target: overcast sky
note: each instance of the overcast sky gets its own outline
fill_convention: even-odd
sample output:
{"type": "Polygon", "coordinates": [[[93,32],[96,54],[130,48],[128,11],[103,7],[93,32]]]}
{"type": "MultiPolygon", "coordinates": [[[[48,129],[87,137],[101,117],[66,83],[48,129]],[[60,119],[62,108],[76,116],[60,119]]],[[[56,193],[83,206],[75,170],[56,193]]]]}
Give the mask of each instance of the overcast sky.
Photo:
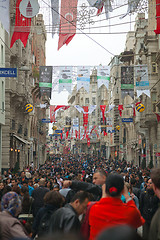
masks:
{"type": "MultiPolygon", "coordinates": [[[[130,23],[135,20],[135,16],[130,17],[128,16],[121,20],[115,16],[125,13],[127,10],[127,6],[113,11],[110,15],[111,19],[104,22],[104,13],[98,17],[94,15],[93,20],[97,22],[91,26],[89,30],[85,30],[85,32],[95,33],[97,34],[88,34],[88,36],[92,38],[102,46],[100,46],[90,39],[83,34],[78,34],[79,31],[77,29],[77,33],[69,44],[68,46],[63,46],[59,51],[57,50],[58,44],[58,36],[57,34],[52,38],[51,34],[47,34],[46,53],[46,66],[77,66],[79,65],[96,66],[100,64],[104,65],[108,65],[113,55],[109,54],[105,49],[109,50],[112,54],[119,55],[123,51],[125,46],[126,34],[113,34],[111,33],[123,32],[127,32],[134,29],[134,23],[130,23]],[[111,26],[117,24],[121,24],[117,26],[111,26]],[[97,27],[95,29],[92,27],[97,27]],[[122,24],[127,23],[129,24],[122,24]]],[[[53,91],[51,104],[66,104],[67,100],[68,93],[66,92],[59,94],[54,90],[53,91]]],[[[87,0],[79,0],[79,4],[87,0]]],[[[86,27],[90,27],[87,24],[86,27]]]]}

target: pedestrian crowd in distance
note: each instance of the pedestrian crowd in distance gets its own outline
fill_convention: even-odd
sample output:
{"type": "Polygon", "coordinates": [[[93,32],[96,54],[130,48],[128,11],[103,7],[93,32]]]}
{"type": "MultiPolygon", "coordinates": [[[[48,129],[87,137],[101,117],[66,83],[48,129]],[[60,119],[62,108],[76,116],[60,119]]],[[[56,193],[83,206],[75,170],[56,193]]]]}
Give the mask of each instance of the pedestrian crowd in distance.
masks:
{"type": "Polygon", "coordinates": [[[13,169],[4,171],[0,178],[0,239],[4,240],[19,239],[34,239],[95,240],[138,240],[142,239],[147,240],[156,240],[160,239],[160,210],[159,206],[160,200],[160,169],[141,168],[125,161],[106,159],[103,157],[92,156],[88,154],[83,154],[79,155],[55,155],[51,157],[42,165],[40,165],[38,169],[32,164],[21,171],[15,173],[13,169]],[[142,226],[142,237],[138,234],[137,229],[142,226]]]}

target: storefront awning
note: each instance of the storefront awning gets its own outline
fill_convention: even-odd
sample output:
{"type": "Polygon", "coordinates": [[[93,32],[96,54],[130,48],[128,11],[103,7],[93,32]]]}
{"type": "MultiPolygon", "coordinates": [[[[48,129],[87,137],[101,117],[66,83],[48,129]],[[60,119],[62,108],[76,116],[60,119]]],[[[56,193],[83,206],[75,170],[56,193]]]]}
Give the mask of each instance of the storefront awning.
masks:
{"type": "Polygon", "coordinates": [[[14,137],[18,140],[24,143],[25,144],[26,144],[30,145],[31,143],[24,139],[14,134],[13,133],[13,137],[14,137]]]}

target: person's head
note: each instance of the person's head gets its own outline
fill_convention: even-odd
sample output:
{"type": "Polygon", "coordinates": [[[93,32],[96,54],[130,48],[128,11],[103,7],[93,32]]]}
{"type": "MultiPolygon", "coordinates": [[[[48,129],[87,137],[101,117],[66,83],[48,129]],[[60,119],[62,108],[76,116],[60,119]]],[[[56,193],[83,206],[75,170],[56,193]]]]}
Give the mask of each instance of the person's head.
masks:
{"type": "Polygon", "coordinates": [[[23,170],[21,173],[21,178],[25,178],[25,172],[23,170]]]}
{"type": "Polygon", "coordinates": [[[72,198],[70,203],[75,210],[77,212],[78,216],[84,213],[85,213],[89,199],[89,194],[86,192],[82,191],[78,191],[73,197],[74,198],[72,198]]]}
{"type": "Polygon", "coordinates": [[[44,197],[43,200],[44,200],[44,204],[47,205],[47,204],[55,206],[57,208],[62,207],[62,204],[63,206],[65,199],[64,201],[64,197],[57,191],[52,191],[54,190],[47,192],[44,197]]]}
{"type": "Polygon", "coordinates": [[[29,194],[29,190],[28,187],[24,186],[22,186],[20,190],[21,197],[22,196],[23,196],[27,194],[29,194]]]}
{"type": "Polygon", "coordinates": [[[107,174],[104,170],[96,170],[94,174],[93,175],[93,181],[92,179],[93,184],[98,185],[103,185],[104,184],[106,180],[107,174]]]}
{"type": "Polygon", "coordinates": [[[22,184],[24,187],[28,187],[28,180],[26,178],[22,183],[22,184]]]}
{"type": "Polygon", "coordinates": [[[160,168],[158,169],[154,169],[151,171],[151,175],[150,176],[152,180],[153,185],[153,189],[158,198],[160,199],[160,168]]]}
{"type": "Polygon", "coordinates": [[[60,189],[60,188],[59,184],[53,184],[53,191],[59,191],[60,189]]]}
{"type": "Polygon", "coordinates": [[[43,178],[42,177],[39,181],[39,186],[45,186],[45,179],[43,178]]]}
{"type": "Polygon", "coordinates": [[[21,201],[17,193],[11,191],[11,192],[6,193],[2,198],[1,205],[1,209],[2,211],[6,211],[10,213],[13,217],[17,217],[21,211],[21,201]]]}
{"type": "Polygon", "coordinates": [[[2,182],[0,182],[0,190],[3,190],[4,188],[4,183],[2,182]]]}
{"type": "Polygon", "coordinates": [[[17,180],[15,179],[11,179],[11,183],[12,187],[16,186],[17,184],[17,180]]]}
{"type": "Polygon", "coordinates": [[[153,189],[152,179],[150,179],[152,178],[148,179],[147,184],[147,189],[149,190],[153,189]]]}
{"type": "Polygon", "coordinates": [[[122,175],[116,173],[112,173],[110,174],[109,174],[106,180],[106,191],[107,195],[111,196],[112,197],[120,197],[121,194],[124,188],[124,180],[122,175]]]}
{"type": "Polygon", "coordinates": [[[134,229],[127,225],[120,225],[116,226],[113,227],[109,228],[108,228],[98,235],[97,240],[142,240],[141,236],[139,235],[138,234],[135,229],[134,229]]]}

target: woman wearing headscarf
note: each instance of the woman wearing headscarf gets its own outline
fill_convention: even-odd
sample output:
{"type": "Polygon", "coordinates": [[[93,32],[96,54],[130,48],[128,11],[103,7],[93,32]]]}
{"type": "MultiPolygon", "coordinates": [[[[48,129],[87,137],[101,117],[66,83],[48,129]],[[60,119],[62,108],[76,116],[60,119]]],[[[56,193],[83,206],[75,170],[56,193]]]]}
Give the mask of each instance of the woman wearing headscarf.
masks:
{"type": "Polygon", "coordinates": [[[1,235],[2,236],[1,239],[4,240],[10,240],[15,238],[18,239],[29,239],[23,227],[20,222],[17,218],[21,211],[21,202],[17,193],[11,191],[7,193],[2,197],[1,206],[2,213],[1,211],[0,213],[0,217],[1,235]]]}
{"type": "Polygon", "coordinates": [[[89,239],[91,240],[96,239],[97,235],[103,230],[105,229],[113,226],[126,224],[136,229],[137,228],[144,224],[145,220],[142,217],[134,202],[130,196],[129,196],[127,187],[124,185],[124,181],[123,177],[119,174],[115,173],[110,173],[112,174],[109,174],[106,180],[105,188],[103,188],[103,192],[105,190],[102,197],[99,202],[96,203],[91,207],[89,215],[90,235],[89,239]],[[121,196],[123,194],[126,200],[126,203],[122,203],[121,196]]]}

